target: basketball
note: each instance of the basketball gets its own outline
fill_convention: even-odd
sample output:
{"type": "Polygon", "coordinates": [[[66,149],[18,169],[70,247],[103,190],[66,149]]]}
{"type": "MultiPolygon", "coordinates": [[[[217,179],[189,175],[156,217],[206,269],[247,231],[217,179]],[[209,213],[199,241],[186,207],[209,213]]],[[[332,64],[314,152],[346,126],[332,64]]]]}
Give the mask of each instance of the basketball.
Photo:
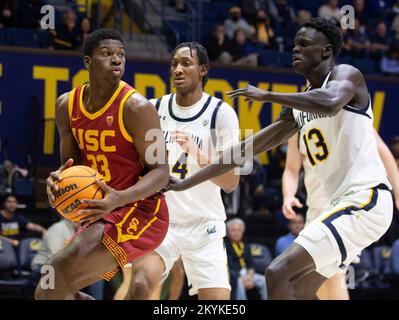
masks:
{"type": "Polygon", "coordinates": [[[61,172],[60,177],[62,180],[55,184],[60,188],[53,193],[55,197],[54,206],[58,213],[65,218],[74,222],[78,222],[86,216],[84,215],[77,215],[79,210],[86,208],[88,206],[80,202],[84,199],[102,199],[103,195],[100,186],[96,183],[96,179],[104,181],[103,176],[93,169],[89,167],[81,165],[73,166],[61,172]]]}

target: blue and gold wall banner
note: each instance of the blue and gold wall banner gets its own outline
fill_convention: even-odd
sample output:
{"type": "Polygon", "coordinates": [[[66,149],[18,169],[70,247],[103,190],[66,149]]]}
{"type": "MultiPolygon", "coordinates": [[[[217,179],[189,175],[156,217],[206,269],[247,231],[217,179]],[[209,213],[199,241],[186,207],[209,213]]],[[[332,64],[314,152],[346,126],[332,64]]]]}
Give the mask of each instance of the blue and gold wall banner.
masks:
{"type": "MultiPolygon", "coordinates": [[[[88,81],[88,72],[84,69],[81,55],[77,53],[69,54],[47,51],[33,51],[25,52],[21,50],[0,49],[0,134],[2,151],[0,160],[6,156],[23,165],[26,160],[26,154],[34,154],[37,164],[59,165],[58,138],[54,121],[55,113],[55,101],[58,96],[88,81]]],[[[257,131],[266,126],[277,117],[281,109],[281,105],[266,103],[250,103],[241,98],[232,102],[224,92],[251,84],[266,90],[281,92],[297,92],[304,89],[305,79],[289,70],[255,69],[224,67],[213,67],[210,71],[210,78],[205,89],[207,93],[218,96],[234,107],[239,117],[241,129],[251,129],[257,131]]],[[[399,106],[399,79],[390,79],[382,78],[366,78],[371,95],[375,118],[374,124],[385,141],[389,143],[392,138],[399,133],[399,106]]],[[[123,80],[133,86],[147,98],[159,97],[173,90],[169,80],[169,63],[159,62],[128,60],[123,80]]],[[[261,162],[267,164],[267,154],[261,156],[261,162]]]]}

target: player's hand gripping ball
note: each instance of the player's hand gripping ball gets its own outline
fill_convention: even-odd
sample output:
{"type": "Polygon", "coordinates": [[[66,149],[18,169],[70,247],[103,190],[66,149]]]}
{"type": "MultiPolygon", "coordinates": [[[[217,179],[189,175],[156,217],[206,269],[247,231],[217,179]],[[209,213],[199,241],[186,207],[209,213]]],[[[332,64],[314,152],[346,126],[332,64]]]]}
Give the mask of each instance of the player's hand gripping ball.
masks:
{"type": "Polygon", "coordinates": [[[89,167],[81,165],[78,165],[67,168],[60,173],[61,180],[54,183],[58,186],[58,190],[53,192],[55,199],[53,203],[54,207],[60,215],[69,220],[74,222],[78,222],[82,219],[86,217],[86,215],[78,214],[79,210],[87,208],[87,204],[82,203],[82,200],[87,199],[95,199],[99,200],[103,198],[103,193],[101,187],[96,183],[96,179],[104,182],[103,176],[93,169],[89,167]]]}

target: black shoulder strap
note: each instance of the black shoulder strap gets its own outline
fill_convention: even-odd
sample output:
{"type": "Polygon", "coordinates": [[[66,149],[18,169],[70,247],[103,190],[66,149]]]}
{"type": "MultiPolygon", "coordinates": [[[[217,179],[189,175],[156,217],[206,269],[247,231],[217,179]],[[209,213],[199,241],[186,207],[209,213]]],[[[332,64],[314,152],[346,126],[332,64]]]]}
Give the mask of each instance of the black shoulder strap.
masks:
{"type": "Polygon", "coordinates": [[[211,137],[214,148],[216,145],[216,134],[215,130],[216,124],[216,120],[217,114],[223,102],[224,101],[219,99],[219,101],[216,106],[214,110],[212,115],[210,128],[211,132],[211,137]]]}
{"type": "Polygon", "coordinates": [[[155,106],[156,110],[159,111],[160,106],[162,98],[162,97],[158,99],[157,100],[155,106]]]}

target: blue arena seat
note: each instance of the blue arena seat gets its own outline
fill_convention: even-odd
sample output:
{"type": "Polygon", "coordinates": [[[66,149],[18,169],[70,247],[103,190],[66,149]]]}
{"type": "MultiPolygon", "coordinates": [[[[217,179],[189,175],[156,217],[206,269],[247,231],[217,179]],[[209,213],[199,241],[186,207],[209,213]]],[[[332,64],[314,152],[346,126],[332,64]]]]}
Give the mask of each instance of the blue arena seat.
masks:
{"type": "Polygon", "coordinates": [[[34,30],[24,29],[12,28],[8,28],[6,33],[7,39],[10,44],[15,46],[30,47],[38,47],[38,45],[36,37],[36,33],[34,30]]]}
{"type": "Polygon", "coordinates": [[[42,245],[42,239],[38,238],[27,238],[22,240],[21,239],[19,251],[20,265],[20,270],[23,271],[31,271],[31,263],[33,259],[42,245]]]}
{"type": "Polygon", "coordinates": [[[259,53],[259,65],[264,66],[279,66],[279,59],[278,52],[277,52],[273,50],[261,50],[259,53]]]}
{"type": "Polygon", "coordinates": [[[0,279],[10,278],[14,270],[16,270],[18,266],[17,262],[17,258],[14,249],[11,244],[7,241],[0,239],[0,279]]]}
{"type": "Polygon", "coordinates": [[[292,52],[281,52],[283,53],[279,53],[279,61],[281,66],[291,68],[292,66],[292,52]]]}
{"type": "Polygon", "coordinates": [[[374,60],[370,59],[365,59],[355,58],[352,60],[352,64],[364,73],[370,74],[379,72],[378,71],[378,69],[374,60]]]}
{"type": "Polygon", "coordinates": [[[27,297],[29,291],[30,279],[23,279],[16,276],[16,272],[18,265],[17,258],[14,249],[10,243],[1,239],[0,240],[0,296],[3,296],[7,298],[11,296],[19,299],[27,297]]]}
{"type": "Polygon", "coordinates": [[[352,64],[352,57],[350,56],[341,56],[343,57],[338,57],[336,61],[338,65],[339,64],[352,64]]]}
{"type": "Polygon", "coordinates": [[[399,239],[398,239],[393,243],[392,248],[390,260],[391,272],[397,275],[399,274],[399,239]]]}
{"type": "Polygon", "coordinates": [[[252,243],[251,242],[250,247],[251,254],[253,258],[255,266],[255,272],[257,273],[264,274],[265,270],[272,260],[272,256],[269,249],[264,245],[262,244],[256,243],[252,243]]]}
{"type": "Polygon", "coordinates": [[[14,192],[16,196],[25,197],[29,197],[33,195],[33,187],[34,183],[32,178],[16,178],[14,181],[13,188],[13,192],[14,192]]]}
{"type": "Polygon", "coordinates": [[[4,28],[0,28],[0,45],[6,45],[8,44],[6,38],[6,33],[4,28]]]}
{"type": "Polygon", "coordinates": [[[380,274],[390,274],[391,272],[390,260],[391,254],[391,248],[387,246],[377,246],[372,249],[373,255],[373,259],[374,269],[380,274]]]}

